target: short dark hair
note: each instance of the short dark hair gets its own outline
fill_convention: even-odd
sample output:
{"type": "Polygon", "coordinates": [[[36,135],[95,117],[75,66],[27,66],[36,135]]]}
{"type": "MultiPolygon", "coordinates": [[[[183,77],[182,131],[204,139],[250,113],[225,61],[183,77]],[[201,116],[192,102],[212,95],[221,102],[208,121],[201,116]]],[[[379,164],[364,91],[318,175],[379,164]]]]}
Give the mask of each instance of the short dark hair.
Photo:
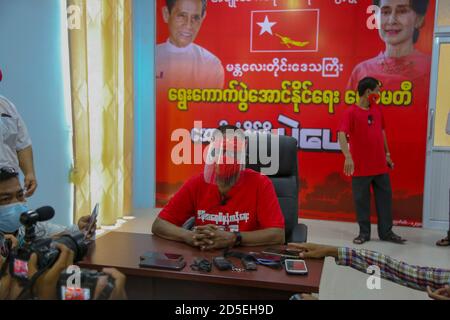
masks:
{"type": "Polygon", "coordinates": [[[375,90],[379,85],[380,87],[382,86],[380,81],[372,77],[366,77],[359,81],[358,86],[358,93],[360,97],[364,95],[367,90],[375,90]]]}
{"type": "Polygon", "coordinates": [[[9,180],[13,178],[18,177],[18,172],[13,168],[7,167],[4,167],[0,168],[0,182],[8,181],[9,180]]]}
{"type": "MultiPolygon", "coordinates": [[[[170,13],[178,0],[166,0],[166,4],[168,8],[169,12],[170,13]]],[[[199,0],[197,1],[201,1],[202,5],[202,18],[205,15],[207,6],[207,0],[199,0]]]]}
{"type": "MultiPolygon", "coordinates": [[[[425,16],[427,12],[429,4],[429,0],[409,0],[411,8],[415,11],[417,15],[421,16],[425,16]]],[[[413,41],[415,43],[418,41],[420,34],[419,28],[415,28],[414,32],[413,41]]],[[[379,7],[380,5],[380,1],[382,0],[373,0],[373,4],[379,7]]]]}

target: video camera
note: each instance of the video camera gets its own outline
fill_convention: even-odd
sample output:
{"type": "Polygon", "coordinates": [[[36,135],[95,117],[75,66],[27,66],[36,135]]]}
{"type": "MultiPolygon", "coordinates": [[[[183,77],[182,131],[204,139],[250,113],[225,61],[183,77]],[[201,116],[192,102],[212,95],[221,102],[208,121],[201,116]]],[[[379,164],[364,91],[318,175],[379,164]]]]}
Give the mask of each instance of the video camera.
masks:
{"type": "Polygon", "coordinates": [[[38,259],[38,273],[42,273],[52,267],[57,260],[60,253],[59,249],[55,248],[54,244],[59,243],[63,244],[74,252],[74,263],[83,259],[87,252],[88,248],[88,244],[83,233],[79,232],[75,232],[70,234],[65,234],[57,239],[46,238],[37,240],[35,231],[36,223],[49,220],[54,217],[54,208],[47,206],[33,211],[29,211],[21,214],[20,221],[25,229],[24,243],[20,246],[11,252],[10,261],[10,274],[21,282],[28,282],[28,262],[32,254],[35,253],[38,259]]]}
{"type": "Polygon", "coordinates": [[[71,283],[75,275],[68,270],[61,273],[57,286],[58,290],[58,296],[59,300],[91,300],[95,298],[97,300],[108,300],[110,297],[115,287],[115,279],[106,273],[95,271],[96,270],[81,269],[79,275],[79,283],[77,284],[71,283]],[[101,278],[103,278],[103,288],[99,293],[97,297],[95,295],[97,286],[101,278]]]}
{"type": "MultiPolygon", "coordinates": [[[[61,243],[74,252],[74,259],[73,263],[80,261],[86,256],[91,240],[87,239],[85,234],[79,231],[68,234],[64,234],[56,239],[48,238],[38,239],[36,232],[36,225],[38,222],[47,221],[53,218],[54,214],[54,208],[47,206],[35,210],[22,213],[20,217],[20,222],[24,226],[25,232],[23,239],[23,243],[16,248],[12,249],[12,243],[0,233],[0,253],[4,260],[9,260],[9,273],[21,283],[25,288],[20,296],[33,287],[34,283],[39,276],[52,267],[59,257],[60,251],[55,246],[56,243],[61,243]],[[28,273],[28,263],[33,253],[37,254],[37,273],[30,279],[28,273]]],[[[104,288],[98,295],[97,299],[108,299],[115,288],[115,280],[110,276],[104,273],[91,270],[81,269],[78,275],[79,281],[75,287],[70,283],[74,275],[67,270],[62,272],[58,281],[56,290],[59,298],[63,300],[90,300],[94,298],[96,287],[102,277],[104,288]]],[[[5,270],[0,270],[0,274],[4,274],[5,270]]],[[[5,262],[2,269],[7,265],[5,262]]]]}

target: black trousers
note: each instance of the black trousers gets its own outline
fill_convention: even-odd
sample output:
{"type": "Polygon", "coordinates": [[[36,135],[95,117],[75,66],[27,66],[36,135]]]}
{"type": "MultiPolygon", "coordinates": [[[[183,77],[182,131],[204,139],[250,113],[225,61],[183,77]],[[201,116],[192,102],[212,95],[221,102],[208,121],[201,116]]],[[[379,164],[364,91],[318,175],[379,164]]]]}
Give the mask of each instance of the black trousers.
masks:
{"type": "Polygon", "coordinates": [[[392,190],[389,175],[384,173],[383,175],[360,177],[352,177],[352,189],[358,222],[360,230],[360,235],[370,240],[371,230],[370,216],[371,202],[371,194],[370,189],[373,188],[378,219],[378,235],[380,239],[385,239],[392,234],[393,221],[392,214],[392,190]]]}

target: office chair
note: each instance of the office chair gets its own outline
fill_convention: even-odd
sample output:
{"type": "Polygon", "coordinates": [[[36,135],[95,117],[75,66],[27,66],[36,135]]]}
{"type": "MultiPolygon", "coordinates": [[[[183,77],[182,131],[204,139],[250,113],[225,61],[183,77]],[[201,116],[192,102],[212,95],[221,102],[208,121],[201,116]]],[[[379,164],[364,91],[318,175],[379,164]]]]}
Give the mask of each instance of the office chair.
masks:
{"type": "MultiPolygon", "coordinates": [[[[279,202],[282,211],[285,219],[285,236],[286,242],[295,242],[302,243],[307,241],[307,226],[303,224],[298,224],[298,194],[299,190],[298,161],[297,152],[298,154],[297,142],[293,137],[285,136],[277,136],[279,140],[279,167],[277,172],[271,175],[267,175],[271,180],[274,186],[279,202]]],[[[264,165],[261,163],[260,155],[271,156],[271,140],[275,136],[269,133],[253,133],[248,135],[246,167],[247,168],[260,172],[262,168],[269,167],[270,164],[264,165]],[[248,161],[255,162],[249,155],[249,147],[252,143],[257,147],[252,150],[257,150],[256,164],[248,161]],[[260,139],[262,135],[265,135],[264,139],[260,139]]]]}

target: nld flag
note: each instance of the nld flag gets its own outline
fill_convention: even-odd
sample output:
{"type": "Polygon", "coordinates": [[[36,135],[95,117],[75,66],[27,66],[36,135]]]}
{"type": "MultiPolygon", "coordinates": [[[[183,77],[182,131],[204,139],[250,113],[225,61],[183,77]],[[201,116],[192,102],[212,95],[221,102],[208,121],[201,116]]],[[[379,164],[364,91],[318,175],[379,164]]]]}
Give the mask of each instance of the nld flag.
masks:
{"type": "Polygon", "coordinates": [[[317,9],[299,9],[297,10],[283,10],[261,11],[252,11],[251,16],[251,52],[317,52],[319,44],[319,15],[320,11],[317,9]]]}

